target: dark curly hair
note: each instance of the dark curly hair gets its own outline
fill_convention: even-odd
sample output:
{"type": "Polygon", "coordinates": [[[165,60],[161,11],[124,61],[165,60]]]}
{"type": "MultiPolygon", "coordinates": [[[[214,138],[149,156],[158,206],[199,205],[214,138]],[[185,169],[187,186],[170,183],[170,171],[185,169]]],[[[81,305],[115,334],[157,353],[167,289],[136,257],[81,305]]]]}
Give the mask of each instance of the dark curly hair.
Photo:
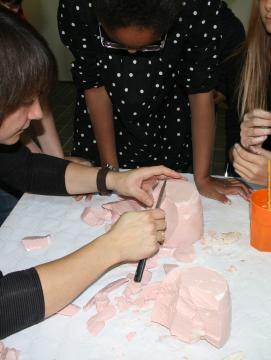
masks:
{"type": "Polygon", "coordinates": [[[55,59],[46,42],[31,25],[21,19],[13,12],[0,5],[0,80],[0,123],[8,115],[27,102],[38,96],[41,102],[45,103],[49,92],[56,79],[57,69],[55,59]]]}
{"type": "Polygon", "coordinates": [[[109,29],[114,30],[121,27],[126,27],[132,25],[152,28],[159,35],[168,31],[173,24],[179,13],[181,5],[181,0],[93,0],[92,2],[95,13],[99,21],[109,29]]]}

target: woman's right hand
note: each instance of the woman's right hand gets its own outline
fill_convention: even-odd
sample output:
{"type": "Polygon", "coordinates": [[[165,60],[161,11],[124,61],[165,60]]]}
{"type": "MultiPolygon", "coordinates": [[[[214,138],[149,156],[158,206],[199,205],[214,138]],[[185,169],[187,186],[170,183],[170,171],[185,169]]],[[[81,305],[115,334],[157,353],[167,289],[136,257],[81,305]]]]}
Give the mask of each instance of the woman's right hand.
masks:
{"type": "Polygon", "coordinates": [[[261,147],[263,143],[267,138],[268,135],[271,135],[271,113],[269,112],[258,109],[256,109],[244,115],[241,125],[241,131],[240,133],[242,146],[248,150],[255,153],[261,147]]]}
{"type": "Polygon", "coordinates": [[[157,253],[161,244],[164,244],[166,224],[164,211],[160,209],[152,209],[150,210],[145,210],[141,211],[124,213],[116,223],[112,227],[110,231],[104,235],[107,243],[105,251],[112,251],[115,253],[118,263],[125,262],[137,261],[141,259],[148,258],[157,253]]]}
{"type": "Polygon", "coordinates": [[[260,148],[257,153],[252,153],[243,148],[239,144],[235,144],[233,151],[233,160],[234,158],[233,165],[236,172],[245,180],[251,183],[267,186],[268,177],[268,160],[271,159],[271,152],[260,148]]]}

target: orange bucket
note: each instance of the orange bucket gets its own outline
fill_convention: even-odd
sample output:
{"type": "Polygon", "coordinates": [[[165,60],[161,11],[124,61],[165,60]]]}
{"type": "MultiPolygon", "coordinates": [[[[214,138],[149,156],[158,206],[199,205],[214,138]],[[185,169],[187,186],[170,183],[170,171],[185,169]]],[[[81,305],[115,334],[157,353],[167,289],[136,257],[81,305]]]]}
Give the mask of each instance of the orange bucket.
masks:
{"type": "Polygon", "coordinates": [[[271,252],[271,210],[267,210],[268,198],[268,193],[267,189],[263,189],[253,192],[251,197],[250,212],[250,242],[253,247],[260,251],[271,252]]]}

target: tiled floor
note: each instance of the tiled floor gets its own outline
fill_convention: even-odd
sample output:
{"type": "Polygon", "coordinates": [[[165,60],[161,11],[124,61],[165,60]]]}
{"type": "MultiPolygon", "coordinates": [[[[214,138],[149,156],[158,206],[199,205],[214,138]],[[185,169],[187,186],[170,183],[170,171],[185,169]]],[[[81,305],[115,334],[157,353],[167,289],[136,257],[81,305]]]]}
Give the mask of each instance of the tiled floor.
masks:
{"type": "MultiPolygon", "coordinates": [[[[69,82],[59,82],[54,90],[51,95],[51,104],[55,119],[57,129],[60,135],[60,137],[65,154],[69,154],[72,148],[73,119],[74,108],[75,104],[75,89],[73,84],[69,82]]],[[[212,169],[212,173],[215,174],[222,175],[223,174],[225,159],[225,130],[224,115],[223,111],[220,111],[217,116],[217,127],[215,145],[215,149],[213,158],[212,169]]]]}

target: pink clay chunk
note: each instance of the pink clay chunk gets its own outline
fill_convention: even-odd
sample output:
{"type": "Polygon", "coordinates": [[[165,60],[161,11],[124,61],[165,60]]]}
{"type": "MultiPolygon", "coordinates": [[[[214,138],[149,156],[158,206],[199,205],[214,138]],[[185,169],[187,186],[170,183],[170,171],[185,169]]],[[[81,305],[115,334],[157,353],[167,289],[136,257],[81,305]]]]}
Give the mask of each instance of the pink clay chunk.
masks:
{"type": "Polygon", "coordinates": [[[183,269],[177,268],[168,273],[161,287],[152,314],[152,321],[156,322],[169,328],[171,334],[188,343],[193,343],[203,338],[213,345],[218,348],[222,347],[229,338],[231,326],[231,299],[228,285],[225,279],[219,274],[213,270],[197,266],[191,268],[183,269]]]}
{"type": "Polygon", "coordinates": [[[51,241],[51,236],[49,235],[45,235],[47,236],[33,236],[25,237],[22,239],[22,243],[26,251],[30,252],[31,251],[43,249],[45,249],[50,245],[51,241]]]}

